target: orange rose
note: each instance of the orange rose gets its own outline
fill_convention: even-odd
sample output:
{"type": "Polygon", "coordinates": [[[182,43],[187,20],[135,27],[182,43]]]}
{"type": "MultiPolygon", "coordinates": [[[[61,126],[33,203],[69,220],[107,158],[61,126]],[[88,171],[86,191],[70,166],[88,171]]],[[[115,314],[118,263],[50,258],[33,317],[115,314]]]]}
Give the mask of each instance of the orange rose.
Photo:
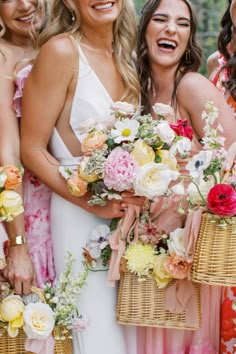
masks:
{"type": "Polygon", "coordinates": [[[94,131],[89,133],[88,133],[86,137],[84,139],[82,143],[82,150],[85,155],[87,155],[91,154],[94,150],[103,148],[105,146],[105,142],[108,138],[108,136],[107,135],[100,131],[94,131]]]}
{"type": "Polygon", "coordinates": [[[169,259],[165,265],[165,267],[167,271],[171,276],[172,278],[177,279],[183,279],[187,277],[191,266],[190,262],[189,264],[184,257],[173,254],[169,259]]]}
{"type": "Polygon", "coordinates": [[[0,167],[0,174],[3,173],[7,174],[6,175],[6,180],[4,185],[4,189],[9,190],[13,190],[15,189],[21,184],[22,180],[22,176],[21,172],[16,166],[12,165],[6,165],[2,167],[0,167]]]}
{"type": "Polygon", "coordinates": [[[83,179],[78,176],[77,172],[71,175],[67,181],[67,184],[70,191],[72,195],[79,197],[80,197],[86,194],[87,190],[87,186],[88,184],[83,179]]]}

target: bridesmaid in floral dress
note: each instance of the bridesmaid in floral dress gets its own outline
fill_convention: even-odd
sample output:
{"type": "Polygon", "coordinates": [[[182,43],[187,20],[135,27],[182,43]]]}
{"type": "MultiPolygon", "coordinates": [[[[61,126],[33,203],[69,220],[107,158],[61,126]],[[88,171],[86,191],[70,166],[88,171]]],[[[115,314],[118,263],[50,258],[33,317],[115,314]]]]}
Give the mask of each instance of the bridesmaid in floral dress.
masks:
{"type": "MultiPolygon", "coordinates": [[[[6,1],[0,0],[0,93],[0,164],[20,164],[19,120],[20,114],[20,104],[24,82],[31,66],[23,68],[30,59],[34,59],[36,54],[35,45],[35,36],[44,24],[46,4],[43,0],[20,0],[6,1]],[[16,72],[19,67],[22,68],[16,76],[16,72]],[[14,96],[14,107],[12,105],[14,96]]],[[[29,293],[31,285],[36,283],[36,277],[38,286],[42,286],[45,281],[53,281],[55,276],[52,254],[49,223],[49,215],[50,191],[26,171],[23,186],[17,191],[22,194],[24,189],[25,223],[23,214],[18,216],[14,221],[5,225],[9,241],[7,265],[4,271],[4,275],[15,289],[16,293],[29,293]],[[16,243],[16,236],[20,243],[16,243]]]]}
{"type": "MultiPolygon", "coordinates": [[[[228,6],[222,18],[221,23],[222,30],[219,35],[218,42],[219,52],[211,56],[208,60],[208,64],[210,79],[219,90],[224,97],[227,103],[233,111],[236,118],[236,61],[232,54],[236,52],[236,0],[229,0],[228,6]],[[215,62],[214,58],[217,54],[218,60],[215,62]]],[[[236,287],[225,287],[223,289],[221,311],[221,341],[220,354],[227,354],[236,353],[236,325],[234,321],[236,318],[236,311],[232,309],[232,305],[233,301],[236,301],[236,287]]],[[[236,154],[236,149],[234,149],[235,144],[231,148],[231,152],[230,156],[236,156],[233,152],[234,150],[236,154]]]]}

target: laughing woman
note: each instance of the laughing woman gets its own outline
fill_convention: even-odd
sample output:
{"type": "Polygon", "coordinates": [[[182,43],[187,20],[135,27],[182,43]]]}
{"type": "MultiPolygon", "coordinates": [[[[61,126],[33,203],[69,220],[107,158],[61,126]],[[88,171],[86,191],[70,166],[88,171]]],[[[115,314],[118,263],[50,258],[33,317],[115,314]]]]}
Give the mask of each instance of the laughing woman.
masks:
{"type": "MultiPolygon", "coordinates": [[[[193,131],[192,154],[201,151],[201,139],[204,134],[204,122],[201,118],[201,114],[205,107],[206,101],[213,101],[219,112],[219,121],[223,128],[227,147],[234,141],[236,125],[233,114],[216,88],[205,78],[196,72],[200,66],[201,56],[201,51],[196,40],[196,18],[192,6],[188,0],[148,0],[142,11],[138,35],[138,68],[141,87],[141,97],[145,114],[157,102],[171,105],[175,112],[175,119],[187,120],[193,131]]],[[[189,330],[166,329],[158,328],[146,328],[138,329],[139,349],[139,354],[219,354],[220,324],[220,310],[221,288],[203,285],[201,294],[202,298],[201,328],[195,331],[189,330]]],[[[178,213],[176,205],[166,210],[164,202],[156,216],[156,221],[167,234],[178,227],[184,227],[183,216],[178,213]]]]}

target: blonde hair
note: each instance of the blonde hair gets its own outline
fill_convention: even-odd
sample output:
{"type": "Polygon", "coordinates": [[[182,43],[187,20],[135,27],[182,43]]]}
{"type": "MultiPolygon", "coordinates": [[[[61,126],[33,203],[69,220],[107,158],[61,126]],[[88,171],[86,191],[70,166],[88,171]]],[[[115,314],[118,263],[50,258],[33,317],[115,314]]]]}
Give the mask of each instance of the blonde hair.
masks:
{"type": "MultiPolygon", "coordinates": [[[[113,27],[113,48],[117,66],[126,86],[126,90],[122,98],[123,100],[127,100],[138,106],[139,100],[139,85],[133,56],[136,43],[136,38],[137,26],[135,9],[132,0],[123,0],[121,11],[113,27]]],[[[81,34],[80,28],[81,22],[80,14],[78,10],[74,5],[72,0],[68,0],[66,5],[62,0],[53,0],[51,20],[47,27],[40,35],[38,39],[38,46],[40,47],[48,41],[52,37],[62,33],[77,34],[81,34]],[[72,21],[72,16],[74,16],[76,20],[72,21]]]]}

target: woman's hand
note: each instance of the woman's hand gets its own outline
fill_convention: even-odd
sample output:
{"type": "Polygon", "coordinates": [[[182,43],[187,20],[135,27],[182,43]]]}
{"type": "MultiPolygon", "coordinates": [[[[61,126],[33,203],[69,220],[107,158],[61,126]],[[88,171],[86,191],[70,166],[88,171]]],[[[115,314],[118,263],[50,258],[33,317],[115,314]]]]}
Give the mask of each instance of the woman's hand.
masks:
{"type": "Polygon", "coordinates": [[[34,270],[30,256],[28,250],[27,245],[17,245],[19,246],[9,247],[8,251],[7,264],[3,272],[4,277],[8,280],[12,287],[15,291],[15,293],[21,295],[21,294],[28,295],[31,291],[31,286],[36,284],[36,279],[34,270]]]}
{"type": "Polygon", "coordinates": [[[147,198],[143,197],[135,196],[133,191],[126,191],[128,192],[123,192],[121,195],[122,199],[119,200],[115,199],[109,200],[105,206],[94,206],[88,211],[95,215],[102,218],[106,219],[121,218],[125,215],[126,210],[129,204],[137,205],[138,206],[142,208],[146,199],[147,198]]]}

